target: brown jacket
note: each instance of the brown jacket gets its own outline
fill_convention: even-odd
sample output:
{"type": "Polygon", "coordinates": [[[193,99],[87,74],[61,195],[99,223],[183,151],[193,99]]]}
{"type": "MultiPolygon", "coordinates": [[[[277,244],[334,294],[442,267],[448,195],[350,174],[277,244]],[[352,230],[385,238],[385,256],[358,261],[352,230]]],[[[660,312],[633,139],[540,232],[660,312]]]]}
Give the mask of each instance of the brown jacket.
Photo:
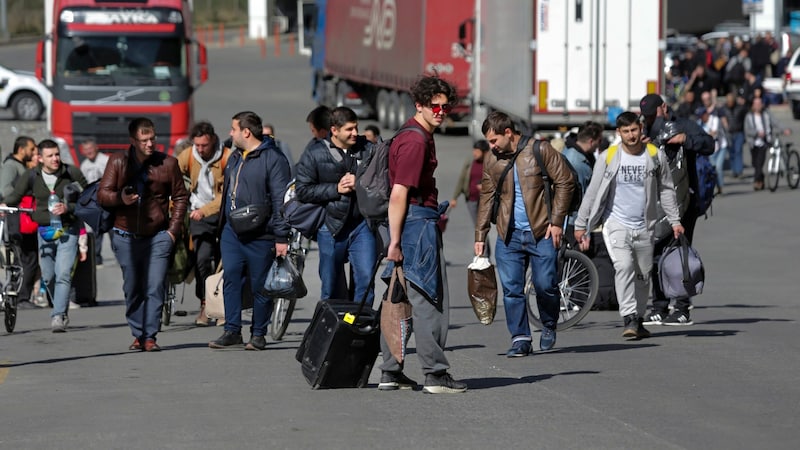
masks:
{"type": "Polygon", "coordinates": [[[134,169],[130,167],[134,149],[124,152],[120,152],[110,155],[106,170],[100,182],[97,195],[99,204],[115,211],[114,227],[142,236],[152,236],[163,230],[171,232],[176,238],[180,237],[188,205],[188,194],[176,158],[157,152],[145,162],[147,174],[144,192],[139,192],[140,202],[125,206],[121,199],[121,193],[126,186],[136,186],[134,169]],[[170,216],[170,199],[174,205],[170,216]]]}
{"type": "MultiPolygon", "coordinates": [[[[544,185],[540,170],[533,155],[533,144],[535,140],[531,138],[516,160],[518,175],[529,221],[534,236],[538,239],[545,235],[549,224],[546,204],[544,200],[544,185]]],[[[573,175],[563,158],[547,141],[541,141],[540,150],[543,160],[553,184],[554,190],[552,205],[552,224],[563,227],[574,187],[573,175]]],[[[485,158],[475,234],[475,242],[484,242],[491,226],[490,218],[495,192],[501,174],[514,153],[502,154],[499,160],[496,152],[492,151],[485,158]]],[[[513,226],[509,221],[512,215],[514,199],[514,176],[512,168],[505,177],[496,223],[499,236],[508,242],[513,226]]]]}
{"type": "MultiPolygon", "coordinates": [[[[223,148],[221,158],[213,163],[209,166],[214,178],[214,191],[215,195],[213,200],[199,208],[205,217],[213,216],[219,213],[221,207],[224,177],[224,170],[230,154],[230,149],[223,148]]],[[[193,150],[190,146],[177,157],[179,166],[181,173],[189,177],[190,180],[189,193],[194,192],[196,188],[201,164],[193,158],[193,150]]]]}

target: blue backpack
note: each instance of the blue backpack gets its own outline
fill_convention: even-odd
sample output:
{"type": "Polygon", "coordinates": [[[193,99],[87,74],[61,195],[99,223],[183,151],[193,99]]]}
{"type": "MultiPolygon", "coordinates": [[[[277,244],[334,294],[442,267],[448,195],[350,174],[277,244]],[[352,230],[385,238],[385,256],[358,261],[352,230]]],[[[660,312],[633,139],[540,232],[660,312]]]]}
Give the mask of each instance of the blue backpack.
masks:
{"type": "Polygon", "coordinates": [[[97,202],[97,192],[100,179],[87,185],[80,195],[75,206],[74,214],[93,229],[97,234],[106,233],[112,229],[114,224],[114,213],[103,207],[97,202]]]}
{"type": "Polygon", "coordinates": [[[704,155],[697,155],[696,160],[696,170],[698,182],[698,188],[696,194],[696,207],[698,216],[702,215],[706,215],[712,203],[714,197],[718,179],[718,175],[715,168],[711,163],[709,157],[704,155]]]}

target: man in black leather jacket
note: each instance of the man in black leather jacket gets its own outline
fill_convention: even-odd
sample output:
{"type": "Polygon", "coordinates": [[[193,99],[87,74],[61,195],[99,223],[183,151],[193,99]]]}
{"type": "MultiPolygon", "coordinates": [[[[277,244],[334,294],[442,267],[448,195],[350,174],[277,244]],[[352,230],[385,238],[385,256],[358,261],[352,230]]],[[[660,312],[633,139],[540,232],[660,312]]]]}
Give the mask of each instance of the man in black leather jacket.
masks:
{"type": "Polygon", "coordinates": [[[321,280],[321,300],[349,298],[344,269],[345,262],[349,261],[352,275],[353,299],[360,302],[366,294],[366,303],[372,305],[374,294],[369,286],[376,257],[375,238],[357,207],[355,189],[355,175],[359,162],[365,158],[371,148],[365,137],[358,135],[358,120],[356,114],[348,107],[337,107],[331,113],[330,135],[323,139],[318,139],[307,147],[296,166],[296,192],[298,201],[325,205],[326,213],[325,225],[318,231],[317,238],[320,253],[319,264],[319,273],[321,280]]]}
{"type": "MultiPolygon", "coordinates": [[[[677,118],[658,94],[648,94],[641,99],[640,106],[645,128],[646,142],[655,142],[665,127],[674,126],[678,132],[663,143],[665,151],[670,161],[674,161],[682,147],[688,177],[688,205],[679,205],[682,212],[681,223],[685,230],[685,235],[691,244],[694,230],[698,216],[696,207],[697,199],[694,193],[698,191],[698,182],[696,166],[697,155],[711,155],[714,151],[714,139],[696,123],[690,120],[677,118]]],[[[690,315],[691,297],[675,298],[675,308],[673,314],[668,314],[670,299],[666,298],[662,291],[659,283],[655,281],[652,311],[645,315],[644,325],[693,325],[690,315]]],[[[655,243],[654,258],[658,259],[672,238],[668,236],[655,243]]],[[[658,280],[657,264],[653,264],[653,279],[658,280]]],[[[681,190],[676,179],[676,192],[681,190]]],[[[687,202],[678,195],[678,202],[687,202]]]]}

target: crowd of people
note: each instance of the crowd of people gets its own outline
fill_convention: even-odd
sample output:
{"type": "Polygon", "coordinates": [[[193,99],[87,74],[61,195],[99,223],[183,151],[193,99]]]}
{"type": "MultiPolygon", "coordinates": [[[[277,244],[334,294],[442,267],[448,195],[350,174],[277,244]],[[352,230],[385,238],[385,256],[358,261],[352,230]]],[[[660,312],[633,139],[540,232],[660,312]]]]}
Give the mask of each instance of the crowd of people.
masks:
{"type": "MultiPolygon", "coordinates": [[[[122,273],[126,317],[133,340],[130,351],[157,351],[166,275],[177,240],[184,239],[191,251],[199,310],[194,322],[198,327],[215,324],[205,313],[205,279],[222,267],[225,317],[215,322],[224,329],[208,346],[214,350],[235,347],[263,351],[273,306],[262,288],[273,259],[286,256],[292,231],[281,212],[287,188],[293,180],[298,201],[324,207],[325,221],[316,234],[319,256],[320,299],[362,299],[371,306],[376,263],[384,255],[390,266],[380,276],[387,279],[393,266],[402,264],[408,286],[407,299],[412,306],[415,340],[428,394],[466,392],[467,384],[453,379],[445,352],[449,319],[449,295],[439,222],[449,202],[441,202],[435,175],[438,163],[434,134],[457,100],[454,87],[436,76],[423,76],[411,89],[416,111],[397,134],[389,148],[388,176],[390,183],[386,243],[375,234],[376,223],[361,215],[355,190],[357,170],[381,138],[378,128],[371,126],[360,136],[357,115],[348,107],[317,107],[306,118],[312,136],[295,165],[290,148],[274,137],[275,129],[252,111],[242,111],[231,117],[229,139],[223,141],[210,122],[197,122],[189,131],[189,140],[172,156],[158,151],[155,124],[145,116],[129,122],[129,150],[104,156],[92,138],[79,144],[84,160],[79,168],[62,163],[56,142],[19,137],[0,174],[0,202],[18,206],[27,195],[35,198],[36,233],[15,235],[26,271],[19,305],[31,304],[39,275],[52,304],[51,331],[67,331],[72,270],[76,260],[85,259],[86,248],[79,243],[86,227],[74,214],[73,187],[98,182],[97,203],[114,212],[114,226],[108,234],[122,273]],[[254,297],[249,341],[243,339],[242,299],[247,295],[254,297]]],[[[448,206],[456,208],[461,195],[474,223],[474,255],[490,256],[489,230],[495,225],[498,237],[493,243],[510,341],[507,357],[526,357],[534,352],[527,307],[526,274],[529,266],[542,326],[538,348],[546,352],[556,346],[559,310],[558,253],[564,241],[605,261],[612,269],[607,276],[623,325],[623,338],[650,338],[646,325],[691,325],[691,297],[667,299],[659,287],[654,262],[670,240],[684,234],[691,242],[697,218],[695,162],[699,155],[715,158],[723,191],[722,163],[730,153],[732,177],[740,177],[743,169],[734,149],[746,136],[753,154],[756,189],[764,188],[759,156],[780,126],[764,107],[763,93],[755,88],[750,99],[729,86],[725,105],[716,104],[724,85],[708,83],[702,64],[695,65],[683,102],[691,101],[694,91],[701,105],[690,116],[681,116],[682,104],[674,110],[660,95],[648,94],[640,100],[640,114],[625,111],[615,119],[619,142],[608,144],[600,124],[589,121],[560,143],[520,133],[509,115],[493,111],[482,124],[483,140],[475,141],[448,206]],[[574,191],[583,192],[579,210],[569,210],[574,191]],[[687,178],[675,179],[672,167],[685,163],[687,178]],[[666,127],[678,129],[663,140],[666,127]]],[[[408,389],[417,386],[381,339],[380,390],[408,389]]],[[[103,264],[99,244],[95,263],[103,264]]],[[[746,58],[744,46],[736,57],[746,58]]],[[[757,78],[762,68],[749,73],[757,78]]]]}

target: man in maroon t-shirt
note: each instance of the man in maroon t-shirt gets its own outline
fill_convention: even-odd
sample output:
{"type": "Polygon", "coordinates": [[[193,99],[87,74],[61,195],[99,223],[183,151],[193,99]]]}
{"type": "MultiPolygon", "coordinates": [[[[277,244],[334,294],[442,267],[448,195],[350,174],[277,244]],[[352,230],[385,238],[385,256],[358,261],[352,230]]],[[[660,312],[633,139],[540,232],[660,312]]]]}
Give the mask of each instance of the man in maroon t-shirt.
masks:
{"type": "MultiPolygon", "coordinates": [[[[423,133],[411,132],[400,133],[393,141],[389,153],[389,176],[392,187],[389,203],[388,216],[390,239],[387,256],[391,266],[402,263],[407,282],[407,297],[412,306],[416,349],[425,377],[423,392],[433,394],[465,392],[468,385],[454,380],[448,372],[449,366],[444,350],[449,324],[449,303],[445,265],[441,248],[441,235],[436,225],[439,217],[436,181],[434,175],[437,163],[433,132],[440,125],[456,99],[455,88],[434,75],[421,78],[411,89],[417,112],[403,126],[420,128],[423,133]]],[[[403,367],[392,355],[383,337],[381,343],[384,361],[381,367],[382,372],[379,390],[411,389],[417,384],[402,373],[403,367]]]]}

